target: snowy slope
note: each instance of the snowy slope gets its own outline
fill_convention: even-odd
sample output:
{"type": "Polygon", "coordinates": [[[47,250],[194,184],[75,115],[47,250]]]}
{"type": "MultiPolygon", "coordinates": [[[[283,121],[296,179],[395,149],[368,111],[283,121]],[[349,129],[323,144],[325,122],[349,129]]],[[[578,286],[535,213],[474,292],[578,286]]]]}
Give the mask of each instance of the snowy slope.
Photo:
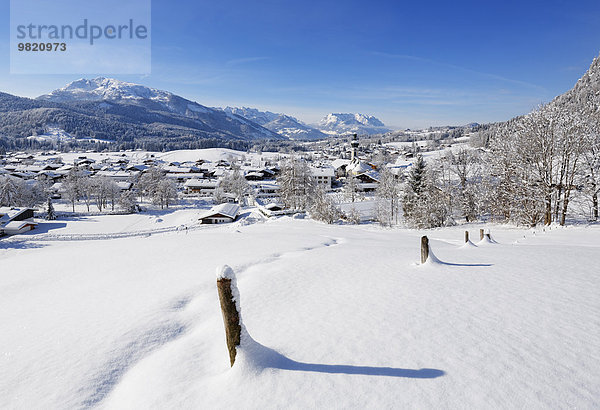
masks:
{"type": "MultiPolygon", "coordinates": [[[[253,225],[233,224],[192,231],[116,240],[63,242],[0,240],[0,408],[69,408],[96,405],[107,408],[596,408],[600,390],[600,281],[597,274],[600,227],[555,229],[535,232],[491,226],[495,243],[482,243],[477,247],[462,248],[462,228],[428,231],[434,253],[443,262],[417,266],[420,232],[371,226],[329,226],[307,220],[281,219],[253,225]],[[252,338],[245,338],[234,369],[230,369],[215,284],[215,268],[223,263],[233,267],[238,277],[243,319],[252,338]]],[[[122,216],[124,225],[136,216],[122,216]]],[[[472,238],[480,226],[471,226],[472,238]]]]}

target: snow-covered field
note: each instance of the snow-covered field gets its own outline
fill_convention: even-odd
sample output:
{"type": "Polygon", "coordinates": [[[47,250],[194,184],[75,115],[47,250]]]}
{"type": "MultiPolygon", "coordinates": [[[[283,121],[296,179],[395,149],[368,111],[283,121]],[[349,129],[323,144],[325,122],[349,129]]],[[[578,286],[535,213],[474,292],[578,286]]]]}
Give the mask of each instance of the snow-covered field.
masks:
{"type": "MultiPolygon", "coordinates": [[[[35,234],[0,239],[0,408],[234,408],[597,408],[600,400],[600,226],[557,228],[535,231],[488,225],[496,242],[462,247],[463,227],[426,231],[439,262],[418,265],[420,232],[400,229],[383,229],[373,225],[340,226],[284,217],[262,223],[238,223],[122,239],[65,241],[35,241],[35,234]],[[215,282],[215,269],[224,263],[232,266],[238,277],[243,319],[252,338],[244,341],[235,366],[230,368],[215,282]]],[[[63,223],[61,233],[102,232],[148,229],[156,223],[151,215],[85,217],[63,223]]],[[[168,225],[188,224],[195,210],[178,210],[159,216],[168,225]]],[[[471,237],[478,237],[479,225],[470,225],[471,237]]]]}

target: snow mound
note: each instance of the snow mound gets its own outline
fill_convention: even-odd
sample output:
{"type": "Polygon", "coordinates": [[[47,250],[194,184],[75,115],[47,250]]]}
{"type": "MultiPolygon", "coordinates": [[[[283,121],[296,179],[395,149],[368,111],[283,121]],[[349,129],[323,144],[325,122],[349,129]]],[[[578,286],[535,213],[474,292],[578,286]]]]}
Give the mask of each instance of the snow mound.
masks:
{"type": "Polygon", "coordinates": [[[432,249],[430,245],[429,250],[429,252],[428,257],[425,263],[420,265],[443,265],[444,263],[434,254],[432,249]]]}
{"type": "Polygon", "coordinates": [[[486,234],[483,239],[482,239],[477,243],[477,247],[478,246],[489,244],[498,244],[498,242],[494,240],[491,236],[489,236],[486,234]]]}
{"type": "Polygon", "coordinates": [[[462,249],[466,249],[477,248],[477,246],[478,245],[474,244],[470,239],[458,248],[462,249]]]}

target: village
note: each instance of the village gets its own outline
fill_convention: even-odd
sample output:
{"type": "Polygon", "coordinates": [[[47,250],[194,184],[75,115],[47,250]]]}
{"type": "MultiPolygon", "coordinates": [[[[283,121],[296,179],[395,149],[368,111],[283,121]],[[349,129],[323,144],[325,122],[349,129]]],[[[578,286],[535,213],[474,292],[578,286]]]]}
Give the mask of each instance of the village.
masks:
{"type": "MultiPolygon", "coordinates": [[[[282,166],[294,154],[276,153],[246,153],[222,149],[210,149],[197,151],[173,152],[165,154],[135,151],[110,153],[62,153],[55,151],[32,153],[15,152],[0,156],[0,176],[14,181],[13,188],[7,182],[2,190],[5,203],[12,201],[22,206],[5,206],[0,208],[0,234],[8,235],[19,234],[35,228],[41,220],[62,216],[105,213],[128,213],[138,211],[148,206],[170,207],[177,204],[180,199],[198,199],[203,204],[214,205],[201,216],[198,222],[205,224],[231,222],[237,218],[243,206],[257,207],[265,217],[295,213],[299,209],[287,209],[281,199],[279,179],[282,166]],[[156,170],[163,186],[163,198],[159,193],[149,194],[148,201],[144,202],[144,178],[156,170]],[[241,195],[225,181],[234,173],[241,175],[245,186],[241,195]],[[71,186],[75,174],[77,178],[77,187],[71,186]],[[49,205],[53,210],[54,214],[48,215],[49,205]],[[109,207],[106,202],[109,198],[113,202],[109,207]]],[[[405,149],[392,146],[361,147],[355,134],[349,141],[331,152],[308,152],[300,156],[307,165],[315,185],[331,196],[343,207],[344,200],[340,196],[349,178],[353,179],[352,189],[358,194],[350,200],[372,201],[379,179],[378,166],[386,166],[397,178],[403,178],[411,162],[412,148],[405,149]],[[395,159],[393,163],[375,163],[378,158],[395,159]]],[[[372,217],[368,205],[362,207],[364,221],[372,217]]]]}
{"type": "Polygon", "coordinates": [[[364,202],[361,206],[356,204],[362,221],[373,220],[375,190],[379,183],[381,167],[386,167],[399,181],[405,179],[415,152],[428,149],[422,141],[418,144],[405,143],[361,146],[356,134],[334,148],[321,151],[309,151],[298,154],[266,152],[242,152],[224,149],[191,150],[162,153],[135,151],[102,153],[92,152],[9,152],[0,157],[0,177],[6,181],[0,191],[3,203],[10,206],[0,207],[0,235],[20,234],[36,228],[40,221],[62,217],[102,214],[126,214],[152,208],[169,208],[193,199],[195,206],[203,207],[204,211],[197,221],[202,224],[225,223],[235,221],[243,207],[256,207],[265,218],[304,211],[295,206],[292,210],[282,201],[280,181],[282,166],[293,157],[298,157],[306,164],[314,186],[323,192],[336,203],[342,217],[349,203],[364,202]],[[233,175],[238,175],[238,184],[229,183],[233,175]]]}

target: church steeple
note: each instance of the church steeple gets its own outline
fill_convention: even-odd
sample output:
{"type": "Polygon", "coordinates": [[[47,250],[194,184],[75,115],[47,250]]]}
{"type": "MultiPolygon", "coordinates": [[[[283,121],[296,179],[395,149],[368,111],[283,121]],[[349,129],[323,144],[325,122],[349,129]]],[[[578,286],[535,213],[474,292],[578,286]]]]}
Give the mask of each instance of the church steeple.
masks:
{"type": "Polygon", "coordinates": [[[353,160],[358,157],[358,148],[359,144],[357,134],[353,134],[353,137],[351,143],[351,161],[355,161],[353,160]]]}

